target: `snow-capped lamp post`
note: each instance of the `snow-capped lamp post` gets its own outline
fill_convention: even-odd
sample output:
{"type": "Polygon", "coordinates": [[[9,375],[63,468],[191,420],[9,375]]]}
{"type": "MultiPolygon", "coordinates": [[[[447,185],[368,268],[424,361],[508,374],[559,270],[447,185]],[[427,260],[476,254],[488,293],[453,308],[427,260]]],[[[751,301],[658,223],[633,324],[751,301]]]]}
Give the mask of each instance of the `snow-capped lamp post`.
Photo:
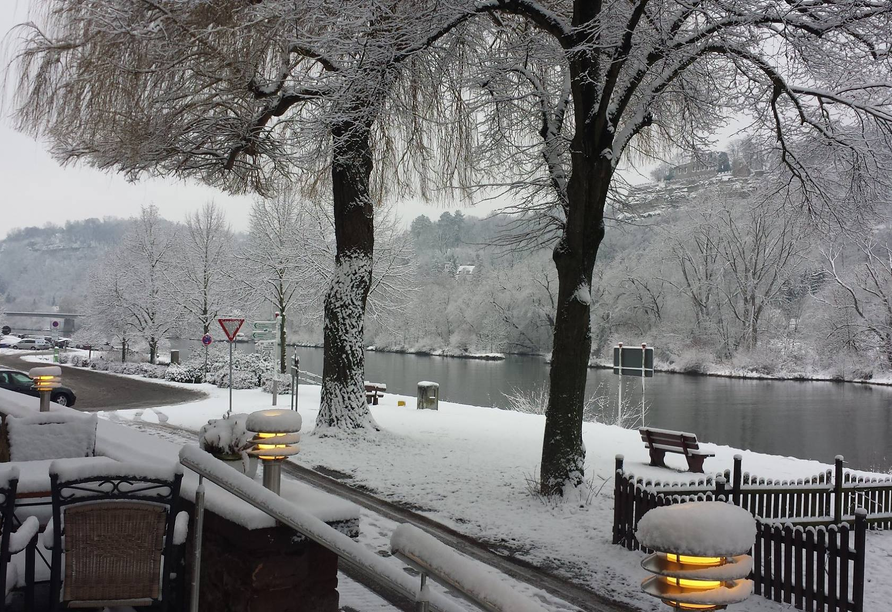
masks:
{"type": "Polygon", "coordinates": [[[263,486],[277,494],[280,494],[281,464],[286,458],[299,453],[300,429],[303,422],[299,413],[288,409],[270,409],[253,412],[249,415],[246,422],[246,429],[256,434],[251,441],[254,446],[247,454],[259,458],[263,465],[263,486]]]}
{"type": "Polygon", "coordinates": [[[50,408],[50,400],[52,390],[61,386],[61,368],[58,366],[33,367],[29,372],[29,376],[34,382],[34,387],[39,392],[40,402],[39,412],[49,412],[50,408]]]}
{"type": "Polygon", "coordinates": [[[651,509],[639,522],[636,535],[641,546],[657,551],[642,560],[642,567],[655,575],[642,581],[642,590],[677,610],[720,610],[747,599],[753,591],[753,582],[745,578],[754,567],[749,552],[755,540],[756,532],[755,520],[749,512],[736,506],[722,502],[694,502],[651,509]]]}

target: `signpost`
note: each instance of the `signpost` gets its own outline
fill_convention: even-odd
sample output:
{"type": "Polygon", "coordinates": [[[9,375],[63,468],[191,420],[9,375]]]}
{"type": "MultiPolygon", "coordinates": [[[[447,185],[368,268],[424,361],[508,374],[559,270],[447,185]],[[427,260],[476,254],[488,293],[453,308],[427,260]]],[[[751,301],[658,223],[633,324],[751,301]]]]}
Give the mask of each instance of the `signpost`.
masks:
{"type": "Polygon", "coordinates": [[[300,360],[295,349],[291,369],[291,375],[292,379],[291,384],[291,409],[297,411],[298,409],[298,393],[300,360]]]}
{"type": "Polygon", "coordinates": [[[252,337],[256,344],[272,344],[272,361],[273,365],[272,372],[272,405],[277,406],[277,366],[279,351],[279,347],[280,331],[279,330],[280,320],[277,312],[275,320],[271,321],[257,321],[253,323],[253,328],[252,337]]]}
{"type": "Polygon", "coordinates": [[[52,327],[53,351],[53,363],[60,363],[59,354],[58,340],[59,336],[59,320],[53,320],[51,325],[52,327]]]}
{"type": "Polygon", "coordinates": [[[646,378],[653,377],[654,373],[653,359],[654,355],[654,349],[642,343],[640,348],[636,347],[624,347],[623,343],[619,343],[614,349],[613,372],[619,375],[618,410],[618,421],[621,421],[622,413],[622,375],[641,376],[642,384],[641,417],[641,426],[644,426],[645,408],[645,394],[646,390],[645,383],[646,378]]]}
{"type": "Polygon", "coordinates": [[[217,319],[229,341],[229,409],[227,416],[232,413],[232,399],[233,365],[233,346],[238,332],[245,320],[244,318],[219,318],[217,319]]]}
{"type": "Polygon", "coordinates": [[[212,336],[209,333],[204,335],[201,339],[201,341],[204,347],[204,375],[207,376],[208,364],[208,349],[213,340],[212,336]]]}

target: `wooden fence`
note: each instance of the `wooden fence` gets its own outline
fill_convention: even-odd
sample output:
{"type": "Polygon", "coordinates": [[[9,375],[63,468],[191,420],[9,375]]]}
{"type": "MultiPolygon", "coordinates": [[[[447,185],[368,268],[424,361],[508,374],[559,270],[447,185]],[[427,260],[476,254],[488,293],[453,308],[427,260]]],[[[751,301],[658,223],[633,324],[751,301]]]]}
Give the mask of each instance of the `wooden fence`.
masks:
{"type": "Polygon", "coordinates": [[[838,456],[834,469],[807,479],[780,481],[755,477],[742,472],[740,455],[734,457],[734,470],[684,483],[661,482],[637,478],[624,472],[622,456],[617,456],[614,501],[613,542],[632,550],[652,551],[642,548],[635,537],[638,521],[650,510],[656,507],[691,501],[725,500],[750,511],[757,519],[758,534],[753,550],[755,591],[767,598],[813,612],[863,612],[865,534],[868,529],[886,529],[892,527],[892,479],[866,479],[844,471],[842,458],[838,456]],[[870,510],[855,511],[862,507],[870,510]]]}

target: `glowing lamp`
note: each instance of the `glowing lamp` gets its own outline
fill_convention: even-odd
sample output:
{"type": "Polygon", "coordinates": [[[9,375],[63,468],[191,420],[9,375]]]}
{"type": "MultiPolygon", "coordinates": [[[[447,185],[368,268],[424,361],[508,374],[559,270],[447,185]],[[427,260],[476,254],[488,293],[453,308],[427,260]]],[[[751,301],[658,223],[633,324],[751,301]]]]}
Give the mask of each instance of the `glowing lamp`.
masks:
{"type": "Polygon", "coordinates": [[[660,599],[674,609],[702,611],[725,609],[729,605],[745,601],[753,591],[753,583],[745,578],[752,571],[752,558],[747,554],[755,541],[756,527],[754,518],[744,509],[722,502],[696,502],[656,508],[650,511],[639,521],[636,536],[642,546],[658,551],[642,560],[642,567],[653,575],[642,581],[642,591],[660,599]]]}
{"type": "Polygon", "coordinates": [[[278,494],[280,490],[281,474],[281,463],[288,457],[298,453],[300,437],[299,431],[302,425],[302,420],[298,412],[284,409],[268,409],[249,414],[245,424],[247,431],[256,433],[251,441],[253,446],[247,453],[260,459],[263,465],[263,485],[278,494]]]}
{"type": "Polygon", "coordinates": [[[40,402],[39,412],[49,412],[51,393],[52,390],[61,386],[61,368],[58,366],[33,367],[29,372],[29,376],[34,382],[34,388],[39,392],[40,402]]]}

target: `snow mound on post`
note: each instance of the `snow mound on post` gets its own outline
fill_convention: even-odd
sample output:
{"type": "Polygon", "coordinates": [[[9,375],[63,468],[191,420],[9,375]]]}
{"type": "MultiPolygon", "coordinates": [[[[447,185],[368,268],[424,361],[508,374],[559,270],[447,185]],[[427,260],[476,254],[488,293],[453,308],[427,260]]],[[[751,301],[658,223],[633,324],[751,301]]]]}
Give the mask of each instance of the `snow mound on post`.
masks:
{"type": "Polygon", "coordinates": [[[657,551],[696,556],[733,556],[747,553],[755,543],[756,531],[755,520],[749,512],[741,508],[722,502],[694,502],[651,509],[639,522],[635,535],[641,545],[657,551]]]}
{"type": "Polygon", "coordinates": [[[276,433],[290,433],[300,431],[302,424],[302,419],[299,413],[296,411],[285,409],[269,409],[251,413],[247,418],[245,425],[247,430],[253,432],[276,433]]]}
{"type": "Polygon", "coordinates": [[[459,585],[477,599],[488,602],[496,609],[514,612],[546,612],[543,608],[535,602],[520,594],[494,570],[476,561],[461,555],[429,534],[410,524],[400,524],[391,536],[391,548],[394,553],[398,553],[417,559],[430,567],[434,576],[448,577],[449,581],[459,585]]]}

